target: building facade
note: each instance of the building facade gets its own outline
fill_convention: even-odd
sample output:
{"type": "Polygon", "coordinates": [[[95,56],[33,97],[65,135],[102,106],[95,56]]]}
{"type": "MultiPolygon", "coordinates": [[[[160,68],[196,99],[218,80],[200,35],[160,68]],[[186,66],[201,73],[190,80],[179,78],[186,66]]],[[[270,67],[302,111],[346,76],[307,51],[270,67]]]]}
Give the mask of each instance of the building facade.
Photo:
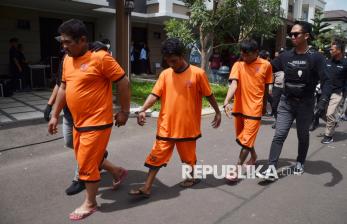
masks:
{"type": "Polygon", "coordinates": [[[275,49],[277,50],[288,47],[290,41],[287,37],[287,34],[290,28],[293,24],[295,20],[301,20],[313,23],[312,19],[314,19],[316,13],[319,11],[323,12],[325,8],[326,2],[325,0],[281,0],[281,10],[283,21],[283,25],[277,30],[276,39],[276,44],[275,49]]]}

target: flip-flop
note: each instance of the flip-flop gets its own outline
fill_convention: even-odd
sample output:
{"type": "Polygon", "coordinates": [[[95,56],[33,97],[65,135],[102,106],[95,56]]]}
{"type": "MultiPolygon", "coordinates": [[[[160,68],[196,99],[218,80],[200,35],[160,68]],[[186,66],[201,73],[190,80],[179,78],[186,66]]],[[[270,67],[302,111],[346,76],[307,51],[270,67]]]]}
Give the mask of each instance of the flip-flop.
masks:
{"type": "Polygon", "coordinates": [[[120,175],[117,179],[113,179],[112,186],[112,187],[114,190],[118,189],[118,188],[127,176],[128,175],[128,171],[126,169],[122,168],[120,169],[122,169],[122,173],[120,175]]]}
{"type": "Polygon", "coordinates": [[[97,207],[96,207],[91,210],[87,212],[83,213],[76,213],[76,210],[73,212],[69,214],[69,219],[73,221],[76,221],[81,220],[89,216],[95,212],[97,211],[97,207]]]}
{"type": "Polygon", "coordinates": [[[145,198],[150,198],[151,194],[147,193],[146,194],[143,190],[139,189],[133,189],[129,191],[128,194],[132,196],[137,196],[145,198]]]}
{"type": "Polygon", "coordinates": [[[201,182],[201,179],[186,179],[180,183],[180,186],[184,188],[188,188],[192,187],[197,184],[201,182]],[[184,184],[186,183],[189,182],[193,184],[187,185],[184,184]]]}

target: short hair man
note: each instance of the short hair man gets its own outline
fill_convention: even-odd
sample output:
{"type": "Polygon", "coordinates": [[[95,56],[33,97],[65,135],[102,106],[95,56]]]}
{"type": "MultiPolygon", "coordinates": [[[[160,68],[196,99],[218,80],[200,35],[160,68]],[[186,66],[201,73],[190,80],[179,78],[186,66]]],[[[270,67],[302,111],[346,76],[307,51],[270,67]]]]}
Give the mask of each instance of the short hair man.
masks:
{"type": "MultiPolygon", "coordinates": [[[[156,101],[160,100],[161,104],[161,108],[158,120],[156,140],[152,149],[145,162],[145,166],[149,168],[149,171],[145,185],[138,189],[132,189],[129,194],[135,196],[140,196],[149,197],[151,192],[151,188],[156,175],[161,167],[166,166],[170,159],[175,145],[182,161],[193,168],[197,161],[196,154],[196,140],[201,137],[200,122],[201,124],[202,98],[205,96],[216,112],[212,125],[215,128],[219,127],[221,120],[221,114],[215,99],[211,91],[209,83],[205,71],[195,66],[188,64],[185,59],[185,49],[181,41],[175,38],[170,38],[163,43],[162,52],[165,60],[170,68],[164,70],[160,75],[151,93],[146,100],[138,114],[138,124],[142,126],[145,122],[146,110],[150,108],[156,101]]],[[[197,179],[192,178],[188,178],[181,183],[181,187],[190,187],[197,183],[197,179]]]]}
{"type": "Polygon", "coordinates": [[[130,95],[129,82],[123,70],[115,60],[105,51],[92,52],[88,50],[87,29],[81,20],[72,19],[63,23],[58,30],[61,35],[61,42],[66,53],[63,64],[62,80],[54,106],[51,119],[48,126],[49,133],[53,134],[57,132],[57,128],[59,113],[67,103],[73,118],[74,125],[73,136],[73,141],[75,153],[79,168],[79,179],[85,182],[86,190],[86,198],[82,205],[69,215],[71,220],[80,220],[95,212],[97,208],[96,196],[98,189],[100,178],[100,167],[107,169],[114,167],[108,160],[104,159],[104,155],[110,136],[113,123],[112,92],[112,82],[116,82],[120,95],[121,111],[115,115],[115,125],[122,126],[126,124],[128,118],[130,107],[130,95]]]}
{"type": "MultiPolygon", "coordinates": [[[[296,120],[296,125],[298,140],[298,152],[297,161],[295,165],[293,174],[300,175],[304,173],[304,166],[309,146],[309,127],[313,117],[314,97],[314,93],[318,79],[323,87],[322,97],[319,102],[319,106],[320,110],[324,110],[325,106],[328,101],[329,91],[326,87],[325,83],[328,79],[325,73],[325,68],[326,62],[324,56],[317,52],[311,51],[307,42],[313,38],[312,33],[312,27],[310,23],[303,21],[296,21],[289,34],[294,48],[281,54],[271,62],[274,72],[280,71],[284,71],[284,92],[281,97],[278,109],[275,134],[272,141],[268,162],[268,166],[277,166],[281,151],[286,138],[294,120],[296,120]]],[[[269,167],[260,177],[274,182],[276,176],[273,172],[273,167],[269,167]]]]}
{"type": "Polygon", "coordinates": [[[327,74],[329,74],[329,80],[331,94],[328,107],[327,109],[326,118],[327,119],[324,138],[322,139],[321,143],[326,144],[333,142],[333,137],[335,130],[337,120],[338,112],[340,104],[344,102],[344,88],[347,83],[347,60],[344,56],[345,48],[345,44],[340,40],[336,40],[331,43],[330,52],[332,58],[328,60],[326,70],[327,68],[327,74]]]}
{"type": "MultiPolygon", "coordinates": [[[[231,112],[235,117],[236,142],[241,146],[241,149],[237,165],[243,165],[250,151],[251,157],[247,163],[247,165],[255,165],[257,157],[254,147],[255,142],[260,126],[263,109],[266,105],[265,97],[267,90],[271,96],[271,92],[272,76],[272,69],[270,62],[257,56],[259,52],[257,41],[250,39],[241,42],[240,45],[241,56],[242,60],[235,63],[232,68],[229,79],[231,82],[227,95],[224,102],[224,108],[227,116],[231,119],[231,112]],[[234,104],[233,106],[229,103],[234,95],[234,104]]],[[[234,177],[226,176],[227,181],[235,182],[238,181],[238,176],[232,176],[234,177]]]]}

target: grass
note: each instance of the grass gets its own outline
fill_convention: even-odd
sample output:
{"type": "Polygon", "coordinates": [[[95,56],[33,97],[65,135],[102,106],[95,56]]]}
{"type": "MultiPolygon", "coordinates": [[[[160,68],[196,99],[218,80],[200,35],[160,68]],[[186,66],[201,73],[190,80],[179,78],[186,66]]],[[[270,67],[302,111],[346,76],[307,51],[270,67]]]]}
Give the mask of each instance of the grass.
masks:
{"type": "MultiPolygon", "coordinates": [[[[131,101],[139,105],[143,105],[143,104],[147,97],[151,92],[152,89],[154,85],[154,83],[148,82],[144,82],[132,81],[131,84],[131,88],[132,94],[131,101]]],[[[211,85],[211,88],[214,95],[218,104],[221,105],[223,104],[228,88],[227,86],[219,85],[211,85]]],[[[160,110],[160,102],[157,102],[152,108],[153,110],[158,111],[160,110]]],[[[203,98],[203,107],[209,107],[209,104],[206,98],[203,98]]]]}

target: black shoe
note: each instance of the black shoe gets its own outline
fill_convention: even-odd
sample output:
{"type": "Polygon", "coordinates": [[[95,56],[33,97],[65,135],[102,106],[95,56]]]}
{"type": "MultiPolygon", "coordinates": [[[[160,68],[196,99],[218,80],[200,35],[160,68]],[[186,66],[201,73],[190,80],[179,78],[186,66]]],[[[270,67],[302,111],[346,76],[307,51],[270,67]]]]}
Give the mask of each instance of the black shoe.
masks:
{"type": "Polygon", "coordinates": [[[325,135],[321,142],[321,143],[326,144],[332,143],[333,141],[333,137],[330,137],[325,135]]]}
{"type": "Polygon", "coordinates": [[[271,129],[274,129],[276,128],[276,123],[275,123],[274,124],[273,123],[271,127],[273,128],[271,129]]]}
{"type": "Polygon", "coordinates": [[[85,183],[82,181],[74,181],[76,180],[72,181],[72,183],[65,191],[67,195],[74,195],[79,193],[85,189],[85,183]]]}

